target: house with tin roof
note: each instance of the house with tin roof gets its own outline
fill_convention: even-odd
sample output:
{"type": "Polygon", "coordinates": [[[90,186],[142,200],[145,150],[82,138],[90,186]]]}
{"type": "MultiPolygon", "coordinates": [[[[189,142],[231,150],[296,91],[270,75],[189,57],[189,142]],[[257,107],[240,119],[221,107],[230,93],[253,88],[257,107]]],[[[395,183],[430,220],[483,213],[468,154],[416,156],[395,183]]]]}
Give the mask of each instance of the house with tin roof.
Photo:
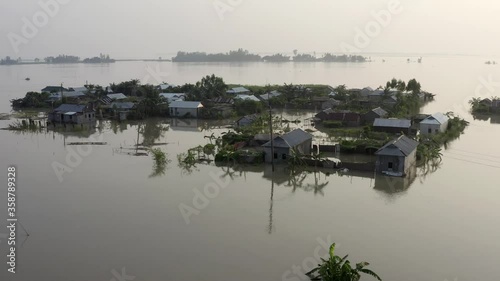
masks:
{"type": "Polygon", "coordinates": [[[177,100],[169,104],[169,110],[170,116],[175,117],[188,117],[197,118],[200,114],[200,110],[204,107],[202,103],[198,101],[187,101],[177,100]]]}
{"type": "Polygon", "coordinates": [[[380,118],[376,118],[373,123],[373,130],[376,131],[381,132],[392,133],[396,134],[401,133],[409,134],[410,133],[411,125],[411,120],[405,119],[394,119],[392,118],[388,119],[380,118]]]}
{"type": "Polygon", "coordinates": [[[440,133],[444,133],[447,130],[449,122],[449,117],[444,114],[439,112],[440,113],[435,113],[420,122],[420,134],[425,135],[431,135],[440,133]]]}
{"type": "Polygon", "coordinates": [[[91,104],[86,105],[74,104],[63,104],[58,107],[48,114],[48,121],[52,123],[75,124],[86,124],[95,122],[95,112],[91,104]]]}
{"type": "Polygon", "coordinates": [[[292,131],[281,136],[274,137],[272,142],[270,141],[264,144],[263,146],[265,153],[265,161],[269,163],[273,161],[278,162],[284,162],[288,160],[293,153],[298,153],[302,155],[310,155],[311,153],[312,142],[313,136],[306,132],[301,129],[296,129],[292,131]]]}
{"type": "Polygon", "coordinates": [[[376,172],[392,176],[404,176],[409,173],[412,168],[416,166],[417,157],[416,157],[418,142],[404,135],[403,135],[398,138],[386,144],[375,153],[377,158],[376,163],[376,172]]]}

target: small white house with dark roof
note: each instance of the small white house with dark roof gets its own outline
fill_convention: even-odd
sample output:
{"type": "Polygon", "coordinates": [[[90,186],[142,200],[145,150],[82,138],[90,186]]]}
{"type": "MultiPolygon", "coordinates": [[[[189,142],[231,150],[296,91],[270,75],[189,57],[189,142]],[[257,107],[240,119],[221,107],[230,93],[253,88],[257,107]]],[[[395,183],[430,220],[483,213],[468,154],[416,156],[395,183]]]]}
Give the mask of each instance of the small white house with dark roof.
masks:
{"type": "Polygon", "coordinates": [[[291,151],[294,150],[303,155],[310,155],[311,153],[312,142],[313,136],[306,132],[301,129],[296,129],[282,136],[278,136],[273,139],[273,142],[270,141],[264,144],[263,146],[265,153],[265,162],[272,162],[273,157],[275,162],[283,162],[288,160],[293,152],[291,151]],[[274,149],[274,155],[272,152],[272,146],[274,149]]]}
{"type": "Polygon", "coordinates": [[[418,142],[406,136],[403,135],[398,138],[391,141],[378,150],[375,154],[377,156],[376,167],[376,172],[395,176],[403,176],[409,173],[411,168],[416,165],[416,155],[418,144],[418,142]]]}
{"type": "Polygon", "coordinates": [[[420,122],[420,134],[425,135],[431,135],[445,132],[447,129],[449,121],[449,117],[442,113],[435,113],[420,122]]]}
{"type": "Polygon", "coordinates": [[[196,118],[200,115],[200,111],[203,107],[202,103],[198,101],[187,101],[177,100],[169,104],[169,110],[170,116],[175,117],[191,117],[196,118]]]}

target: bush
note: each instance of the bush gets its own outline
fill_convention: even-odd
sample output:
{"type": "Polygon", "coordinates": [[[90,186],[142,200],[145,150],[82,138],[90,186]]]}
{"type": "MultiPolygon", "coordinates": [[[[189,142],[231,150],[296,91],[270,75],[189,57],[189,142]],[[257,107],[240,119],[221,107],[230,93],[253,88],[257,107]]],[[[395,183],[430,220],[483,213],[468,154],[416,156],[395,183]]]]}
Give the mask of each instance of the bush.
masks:
{"type": "Polygon", "coordinates": [[[324,121],[323,124],[324,127],[329,128],[338,128],[343,127],[343,122],[341,121],[324,121]]]}

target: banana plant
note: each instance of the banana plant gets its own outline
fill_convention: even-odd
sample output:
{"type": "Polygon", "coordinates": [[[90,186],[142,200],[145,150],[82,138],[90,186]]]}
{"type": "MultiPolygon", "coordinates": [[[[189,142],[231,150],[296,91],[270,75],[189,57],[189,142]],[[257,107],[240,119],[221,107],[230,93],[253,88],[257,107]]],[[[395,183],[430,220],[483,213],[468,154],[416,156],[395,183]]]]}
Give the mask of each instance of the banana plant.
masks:
{"type": "Polygon", "coordinates": [[[318,265],[319,266],[305,274],[312,280],[333,281],[359,281],[361,277],[361,273],[369,275],[375,278],[380,281],[383,281],[374,271],[364,268],[370,264],[366,262],[357,263],[355,267],[352,267],[350,262],[351,261],[347,260],[348,254],[342,258],[334,254],[335,248],[335,242],[330,246],[329,253],[329,260],[321,259],[323,263],[318,265]]]}

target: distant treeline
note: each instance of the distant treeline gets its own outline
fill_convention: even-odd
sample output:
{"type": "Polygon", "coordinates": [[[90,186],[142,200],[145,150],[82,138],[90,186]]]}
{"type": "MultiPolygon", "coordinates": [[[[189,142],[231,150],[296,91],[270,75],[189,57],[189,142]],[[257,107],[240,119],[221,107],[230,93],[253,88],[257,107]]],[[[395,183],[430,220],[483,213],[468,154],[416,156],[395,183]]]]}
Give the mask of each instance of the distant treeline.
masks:
{"type": "Polygon", "coordinates": [[[35,60],[31,62],[23,61],[20,57],[15,60],[12,59],[8,56],[0,60],[0,65],[9,65],[22,64],[37,63],[56,64],[60,64],[83,63],[113,63],[116,61],[110,58],[110,56],[106,54],[100,54],[100,57],[86,58],[84,60],[80,60],[80,57],[76,56],[68,55],[58,55],[57,57],[51,56],[44,58],[43,63],[39,58],[33,59],[35,60]]]}
{"type": "Polygon", "coordinates": [[[287,56],[279,53],[262,57],[256,54],[251,54],[248,50],[240,49],[226,53],[208,54],[204,52],[185,52],[179,51],[176,56],[172,58],[172,62],[257,62],[261,61],[270,62],[290,62],[288,61],[300,62],[366,62],[368,58],[357,55],[334,55],[328,52],[319,58],[313,55],[307,54],[299,54],[295,53],[293,57],[287,56]]]}

